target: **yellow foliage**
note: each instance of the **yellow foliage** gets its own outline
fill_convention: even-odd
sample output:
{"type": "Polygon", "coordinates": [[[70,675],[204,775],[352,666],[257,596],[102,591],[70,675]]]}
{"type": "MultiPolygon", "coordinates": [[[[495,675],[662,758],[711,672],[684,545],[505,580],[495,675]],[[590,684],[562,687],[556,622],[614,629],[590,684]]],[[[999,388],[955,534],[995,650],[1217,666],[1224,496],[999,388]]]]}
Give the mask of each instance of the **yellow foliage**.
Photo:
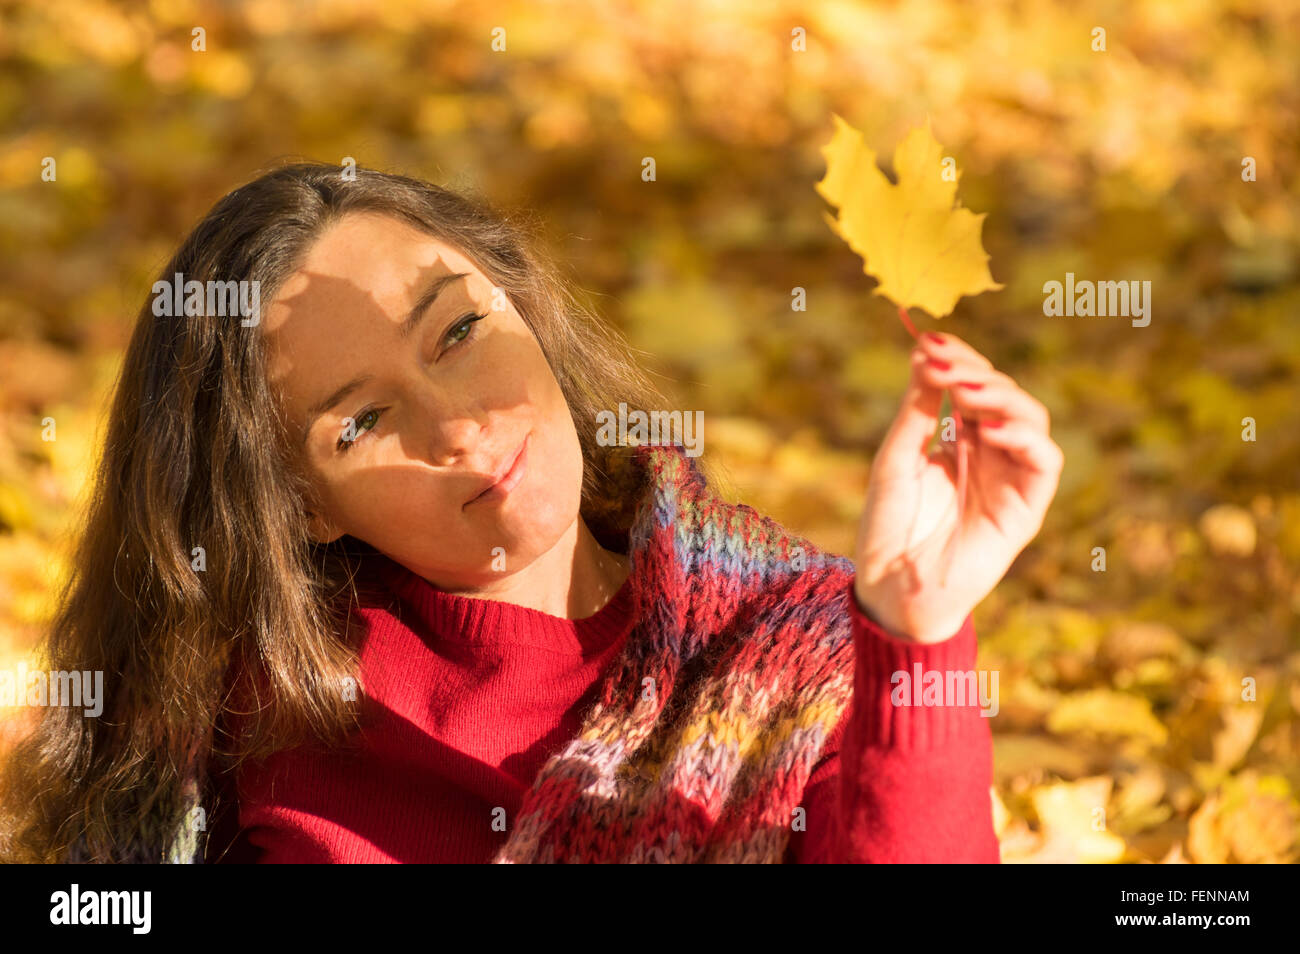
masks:
{"type": "Polygon", "coordinates": [[[1098,688],[1066,696],[1059,701],[1047,718],[1047,728],[1058,735],[1079,732],[1140,738],[1157,745],[1165,743],[1168,733],[1164,726],[1153,714],[1149,702],[1143,698],[1103,688],[1098,688]]]}
{"type": "Polygon", "coordinates": [[[838,218],[826,217],[828,223],[864,260],[864,270],[881,282],[874,293],[887,297],[902,308],[920,307],[936,318],[949,314],[960,297],[1003,287],[992,280],[980,238],[983,216],[954,205],[958,178],[955,162],[946,168],[942,147],[935,141],[928,125],[910,131],[893,154],[897,184],[891,184],[878,167],[875,153],[864,144],[862,134],[835,114],[836,134],[822,150],[827,162],[826,176],[815,185],[819,193],[838,210],[838,218]]]}

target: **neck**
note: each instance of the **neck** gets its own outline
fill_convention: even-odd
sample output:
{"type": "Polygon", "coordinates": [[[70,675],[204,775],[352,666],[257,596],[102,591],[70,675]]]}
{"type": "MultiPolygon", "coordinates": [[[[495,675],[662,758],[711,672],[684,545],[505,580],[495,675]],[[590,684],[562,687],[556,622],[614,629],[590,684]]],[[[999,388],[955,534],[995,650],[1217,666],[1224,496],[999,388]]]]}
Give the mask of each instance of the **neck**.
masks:
{"type": "Polygon", "coordinates": [[[526,567],[483,585],[464,589],[443,589],[461,596],[507,602],[566,619],[581,619],[592,615],[604,607],[626,580],[630,570],[630,561],[628,557],[603,548],[590,532],[582,518],[578,517],[555,544],[526,567]]]}

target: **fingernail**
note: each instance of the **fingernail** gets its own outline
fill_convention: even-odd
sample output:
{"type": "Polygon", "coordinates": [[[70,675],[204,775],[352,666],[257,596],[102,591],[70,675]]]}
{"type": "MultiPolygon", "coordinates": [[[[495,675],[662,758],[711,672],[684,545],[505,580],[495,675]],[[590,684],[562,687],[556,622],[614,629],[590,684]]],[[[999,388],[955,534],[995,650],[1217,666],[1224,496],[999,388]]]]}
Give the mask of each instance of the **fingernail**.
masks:
{"type": "Polygon", "coordinates": [[[1001,420],[985,420],[981,422],[981,428],[997,428],[1002,427],[1004,422],[1001,420]]]}
{"type": "Polygon", "coordinates": [[[948,370],[951,366],[950,362],[949,362],[931,358],[927,360],[927,364],[939,370],[948,370]]]}
{"type": "Polygon", "coordinates": [[[930,332],[932,333],[926,333],[925,336],[930,341],[941,344],[944,343],[944,338],[939,334],[930,332]]]}
{"type": "Polygon", "coordinates": [[[963,388],[974,391],[975,390],[980,390],[984,385],[981,383],[959,382],[957,386],[963,388]]]}

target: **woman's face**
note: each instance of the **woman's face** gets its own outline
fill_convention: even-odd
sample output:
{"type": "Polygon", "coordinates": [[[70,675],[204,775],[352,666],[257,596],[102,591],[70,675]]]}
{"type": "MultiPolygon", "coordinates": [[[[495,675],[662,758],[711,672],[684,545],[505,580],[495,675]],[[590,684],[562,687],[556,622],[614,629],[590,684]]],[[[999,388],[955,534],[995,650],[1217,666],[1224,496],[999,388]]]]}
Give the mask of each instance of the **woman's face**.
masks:
{"type": "Polygon", "coordinates": [[[312,513],[312,533],[324,543],[347,533],[366,542],[443,589],[471,588],[527,565],[551,548],[578,517],[583,467],[579,441],[564,397],[535,337],[503,293],[494,297],[492,284],[473,263],[450,246],[386,215],[354,212],[335,222],[322,234],[263,314],[270,381],[280,395],[319,503],[312,513]],[[526,449],[507,492],[480,493],[513,462],[526,440],[526,449]]]}

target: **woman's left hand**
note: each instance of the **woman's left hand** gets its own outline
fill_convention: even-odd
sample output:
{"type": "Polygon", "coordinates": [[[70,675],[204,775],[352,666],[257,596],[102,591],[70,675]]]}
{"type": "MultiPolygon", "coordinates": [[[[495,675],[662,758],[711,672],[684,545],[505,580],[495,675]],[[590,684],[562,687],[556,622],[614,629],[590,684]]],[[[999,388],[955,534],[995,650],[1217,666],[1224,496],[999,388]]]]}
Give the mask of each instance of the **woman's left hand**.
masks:
{"type": "Polygon", "coordinates": [[[857,536],[854,592],[861,607],[889,632],[923,643],[939,642],[955,634],[971,611],[1003,577],[1015,558],[1038,532],[1057,487],[1065,456],[1049,435],[1048,410],[957,336],[927,333],[912,352],[912,374],[903,403],[873,462],[863,516],[857,536]],[[945,440],[931,456],[926,449],[935,433],[944,388],[951,388],[953,413],[962,415],[961,441],[967,444],[966,504],[958,524],[956,442],[945,440]],[[955,548],[945,564],[945,550],[955,548]]]}

